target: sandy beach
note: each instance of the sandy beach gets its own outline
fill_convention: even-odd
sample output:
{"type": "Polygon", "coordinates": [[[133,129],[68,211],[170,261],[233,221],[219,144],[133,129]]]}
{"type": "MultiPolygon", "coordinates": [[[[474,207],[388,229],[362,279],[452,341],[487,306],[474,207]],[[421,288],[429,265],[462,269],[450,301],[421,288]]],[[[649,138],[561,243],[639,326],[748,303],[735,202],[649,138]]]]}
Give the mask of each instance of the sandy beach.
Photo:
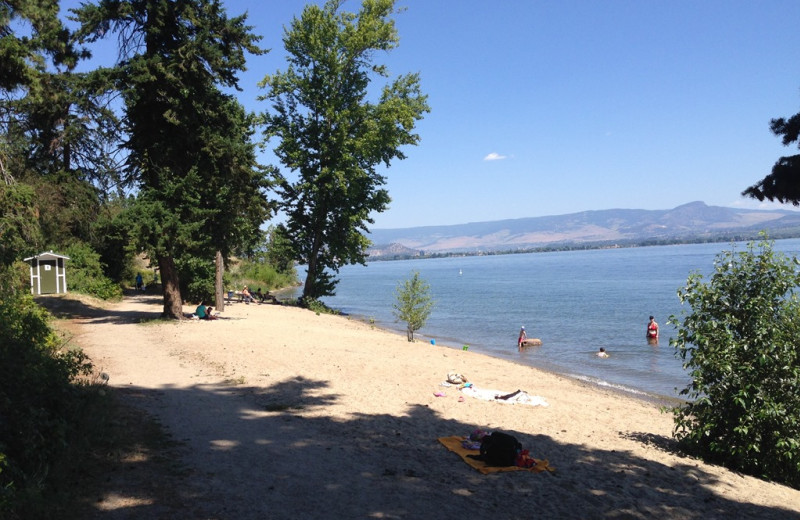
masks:
{"type": "Polygon", "coordinates": [[[600,518],[631,519],[800,518],[800,491],[746,476],[675,453],[671,437],[672,417],[653,403],[477,353],[421,342],[409,343],[404,336],[381,330],[356,320],[279,305],[230,304],[216,321],[152,322],[161,312],[161,297],[138,295],[112,305],[65,305],[53,296],[48,305],[64,318],[61,322],[125,401],[153,416],[177,443],[171,455],[176,471],[158,478],[136,479],[138,460],[108,478],[105,488],[86,507],[90,518],[253,519],[389,518],[394,519],[445,518],[600,518]],[[507,472],[483,475],[437,442],[438,437],[468,434],[476,429],[512,433],[536,459],[546,459],[556,472],[507,472]],[[465,375],[476,388],[510,392],[518,390],[547,401],[548,407],[488,401],[465,395],[456,387],[441,386],[451,371],[465,375]]]}

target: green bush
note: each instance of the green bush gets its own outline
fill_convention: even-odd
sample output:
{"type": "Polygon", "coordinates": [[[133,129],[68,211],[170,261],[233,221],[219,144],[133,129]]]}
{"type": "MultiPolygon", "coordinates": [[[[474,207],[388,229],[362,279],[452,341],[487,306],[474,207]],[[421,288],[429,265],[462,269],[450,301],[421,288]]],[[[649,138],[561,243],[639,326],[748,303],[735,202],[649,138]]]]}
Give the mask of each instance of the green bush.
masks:
{"type": "Polygon", "coordinates": [[[72,421],[81,405],[81,388],[73,383],[77,376],[90,373],[91,366],[84,355],[78,351],[61,349],[60,341],[48,325],[48,313],[35,304],[30,294],[0,294],[0,419],[0,517],[4,517],[17,507],[21,497],[36,497],[45,487],[53,465],[68,451],[73,431],[72,421]]]}
{"type": "Polygon", "coordinates": [[[706,284],[700,274],[693,273],[678,294],[682,304],[688,304],[692,310],[684,314],[682,323],[673,315],[669,321],[677,327],[677,337],[669,340],[691,375],[691,383],[682,392],[690,401],[673,409],[676,437],[685,449],[706,459],[760,477],[800,487],[800,350],[797,346],[800,335],[800,305],[796,291],[800,285],[799,260],[772,251],[772,242],[764,240],[757,245],[750,243],[744,252],[725,251],[715,259],[715,271],[706,284]]]}
{"type": "Polygon", "coordinates": [[[407,338],[410,343],[414,338],[414,332],[422,328],[430,315],[433,306],[433,302],[430,293],[430,286],[420,276],[418,272],[413,272],[411,278],[398,285],[395,292],[396,301],[393,305],[394,313],[398,321],[403,321],[407,323],[407,338]]]}
{"type": "Polygon", "coordinates": [[[67,264],[67,282],[69,291],[87,294],[105,300],[119,300],[122,296],[122,288],[104,274],[103,266],[100,260],[100,255],[93,250],[90,246],[82,242],[75,242],[66,248],[65,255],[69,257],[67,264]]]}
{"type": "Polygon", "coordinates": [[[259,261],[242,260],[238,272],[238,276],[243,283],[256,288],[262,286],[267,290],[288,287],[295,284],[297,280],[297,276],[294,268],[282,272],[277,270],[274,266],[265,260],[259,261]]]}
{"type": "Polygon", "coordinates": [[[208,260],[196,257],[184,256],[176,260],[176,266],[179,272],[180,279],[181,295],[184,300],[194,302],[207,301],[205,302],[213,301],[215,293],[215,283],[216,269],[214,260],[208,260]]]}

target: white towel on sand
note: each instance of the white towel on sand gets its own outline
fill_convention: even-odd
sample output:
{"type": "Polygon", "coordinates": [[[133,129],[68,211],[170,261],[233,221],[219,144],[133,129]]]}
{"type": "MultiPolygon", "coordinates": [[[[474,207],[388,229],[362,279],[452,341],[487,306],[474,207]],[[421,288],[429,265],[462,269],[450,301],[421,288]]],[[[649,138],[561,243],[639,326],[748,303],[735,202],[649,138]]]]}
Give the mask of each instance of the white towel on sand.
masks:
{"type": "Polygon", "coordinates": [[[533,406],[550,406],[542,396],[532,396],[523,391],[519,391],[514,395],[506,399],[498,399],[498,396],[505,396],[514,392],[475,388],[477,387],[473,386],[461,388],[462,393],[472,397],[484,400],[503,403],[518,404],[525,404],[533,406]]]}

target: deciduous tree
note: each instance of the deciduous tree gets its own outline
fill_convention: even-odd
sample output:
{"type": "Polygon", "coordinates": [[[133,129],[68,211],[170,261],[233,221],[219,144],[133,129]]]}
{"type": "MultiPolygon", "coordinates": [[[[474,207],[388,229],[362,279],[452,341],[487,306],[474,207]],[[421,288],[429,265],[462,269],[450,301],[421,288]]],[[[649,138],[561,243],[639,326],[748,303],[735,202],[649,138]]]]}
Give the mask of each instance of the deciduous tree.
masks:
{"type": "Polygon", "coordinates": [[[385,211],[390,200],[379,166],[389,167],[393,159],[405,159],[401,146],[418,144],[419,136],[413,132],[416,124],[429,109],[416,74],[402,75],[391,81],[385,80],[380,95],[370,92],[369,87],[374,80],[388,78],[387,67],[373,62],[377,53],[391,50],[399,44],[398,34],[391,16],[395,13],[394,0],[364,0],[359,13],[341,12],[342,0],[329,0],[324,6],[310,5],[292,22],[283,39],[288,56],[288,69],[265,78],[262,84],[269,89],[264,99],[271,103],[271,110],[264,114],[265,137],[279,140],[274,152],[291,175],[277,175],[280,207],[286,215],[285,236],[290,240],[296,261],[306,265],[307,273],[303,291],[303,301],[332,294],[337,281],[333,275],[342,265],[365,262],[368,241],[364,234],[372,222],[371,213],[385,211]]]}
{"type": "Polygon", "coordinates": [[[414,272],[410,278],[399,284],[395,292],[396,301],[393,305],[394,313],[398,321],[404,321],[407,325],[407,338],[409,342],[414,341],[414,333],[425,325],[434,305],[430,292],[430,285],[422,279],[418,272],[414,272]]]}
{"type": "Polygon", "coordinates": [[[685,448],[710,460],[748,473],[800,487],[800,351],[797,347],[797,339],[800,335],[800,302],[797,291],[800,286],[799,261],[773,251],[771,242],[764,241],[757,246],[751,243],[743,252],[726,251],[715,259],[715,270],[707,283],[698,273],[691,274],[686,286],[679,291],[680,300],[690,308],[681,321],[673,315],[669,321],[677,327],[677,337],[671,341],[689,372],[692,382],[681,393],[689,398],[686,403],[674,409],[676,436],[685,448]]]}

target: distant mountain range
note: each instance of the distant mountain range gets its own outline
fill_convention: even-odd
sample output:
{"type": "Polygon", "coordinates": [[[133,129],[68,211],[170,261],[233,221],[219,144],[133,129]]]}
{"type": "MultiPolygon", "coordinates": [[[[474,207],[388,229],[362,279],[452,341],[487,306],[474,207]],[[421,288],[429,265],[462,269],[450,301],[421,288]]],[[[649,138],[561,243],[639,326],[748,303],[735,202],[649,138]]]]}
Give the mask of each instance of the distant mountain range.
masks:
{"type": "Polygon", "coordinates": [[[749,239],[765,229],[771,238],[800,237],[800,212],[785,210],[753,210],[710,206],[698,201],[679,206],[670,210],[620,209],[588,211],[564,215],[525,218],[441,226],[431,226],[396,229],[375,229],[368,235],[373,244],[369,251],[370,257],[397,258],[454,253],[493,253],[547,249],[601,247],[749,239]]]}

